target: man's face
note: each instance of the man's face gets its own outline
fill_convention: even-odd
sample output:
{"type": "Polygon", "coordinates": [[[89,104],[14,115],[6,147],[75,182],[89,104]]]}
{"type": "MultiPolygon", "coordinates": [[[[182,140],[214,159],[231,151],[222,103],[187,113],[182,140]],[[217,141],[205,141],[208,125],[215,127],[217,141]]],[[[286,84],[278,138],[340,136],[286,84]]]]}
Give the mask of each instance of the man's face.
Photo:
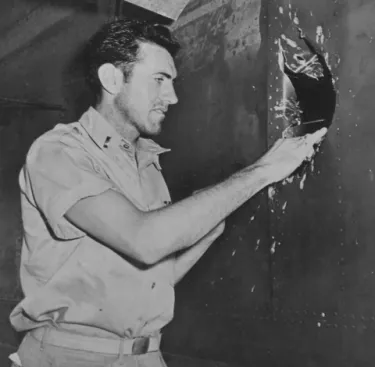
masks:
{"type": "Polygon", "coordinates": [[[130,76],[115,99],[115,105],[122,114],[125,120],[138,130],[141,136],[152,136],[157,135],[161,132],[162,124],[169,105],[178,103],[173,84],[173,81],[177,76],[175,65],[172,57],[167,50],[155,44],[141,43],[139,53],[139,61],[134,64],[132,72],[130,76]]]}

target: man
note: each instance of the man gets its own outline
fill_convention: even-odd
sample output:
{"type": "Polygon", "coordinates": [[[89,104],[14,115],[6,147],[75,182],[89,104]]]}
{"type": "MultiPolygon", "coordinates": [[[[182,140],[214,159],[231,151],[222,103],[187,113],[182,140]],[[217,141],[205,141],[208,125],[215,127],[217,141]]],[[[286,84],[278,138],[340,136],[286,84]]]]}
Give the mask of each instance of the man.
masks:
{"type": "Polygon", "coordinates": [[[203,190],[177,203],[171,204],[169,194],[161,173],[158,156],[166,151],[148,138],[159,134],[169,106],[178,103],[172,82],[177,76],[173,58],[179,47],[166,28],[139,21],[119,20],[104,26],[93,38],[87,47],[89,80],[98,96],[95,108],[90,108],[77,123],[59,125],[39,138],[31,147],[20,176],[24,237],[21,262],[21,279],[25,297],[13,311],[10,318],[13,325],[18,331],[28,331],[18,351],[18,363],[25,367],[66,366],[72,367],[137,366],[166,366],[159,350],[161,330],[173,318],[174,286],[189,270],[223,231],[225,218],[251,197],[268,185],[288,177],[303,161],[314,153],[313,145],[322,139],[327,130],[306,137],[280,140],[258,161],[213,187],[203,190]]]}

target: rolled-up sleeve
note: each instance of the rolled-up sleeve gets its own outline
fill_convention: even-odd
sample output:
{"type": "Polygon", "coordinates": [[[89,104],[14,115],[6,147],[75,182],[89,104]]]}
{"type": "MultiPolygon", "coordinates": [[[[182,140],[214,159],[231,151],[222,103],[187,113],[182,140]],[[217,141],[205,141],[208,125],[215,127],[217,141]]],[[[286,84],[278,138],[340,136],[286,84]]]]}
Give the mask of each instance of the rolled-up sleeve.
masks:
{"type": "Polygon", "coordinates": [[[81,199],[98,195],[114,187],[113,183],[107,178],[100,168],[100,166],[97,166],[83,149],[69,147],[62,144],[54,143],[46,143],[33,148],[28,155],[25,165],[22,171],[24,186],[24,193],[28,198],[30,202],[33,202],[42,213],[49,227],[58,238],[67,240],[82,237],[86,234],[68,221],[64,216],[67,211],[76,203],[81,199]]]}

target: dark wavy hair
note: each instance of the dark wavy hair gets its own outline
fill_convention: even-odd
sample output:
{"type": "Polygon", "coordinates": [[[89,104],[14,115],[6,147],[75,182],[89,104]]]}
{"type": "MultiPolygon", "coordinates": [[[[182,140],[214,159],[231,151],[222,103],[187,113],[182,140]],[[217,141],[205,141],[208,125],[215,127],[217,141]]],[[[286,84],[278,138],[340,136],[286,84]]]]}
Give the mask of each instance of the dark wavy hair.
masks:
{"type": "Polygon", "coordinates": [[[125,18],[110,22],[104,25],[89,41],[85,49],[85,61],[86,79],[95,96],[97,102],[101,95],[101,84],[98,75],[98,70],[100,66],[106,63],[110,63],[122,69],[125,81],[130,77],[134,65],[139,59],[139,47],[141,43],[150,43],[158,45],[165,48],[174,59],[180,48],[180,44],[173,36],[168,28],[159,24],[155,24],[145,21],[125,18]]]}

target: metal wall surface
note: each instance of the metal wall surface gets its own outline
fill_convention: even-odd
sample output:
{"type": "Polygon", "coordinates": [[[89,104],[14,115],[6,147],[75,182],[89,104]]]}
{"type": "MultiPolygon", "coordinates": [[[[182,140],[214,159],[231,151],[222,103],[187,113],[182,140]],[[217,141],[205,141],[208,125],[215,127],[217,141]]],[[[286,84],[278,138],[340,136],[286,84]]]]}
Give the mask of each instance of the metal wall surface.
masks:
{"type": "Polygon", "coordinates": [[[272,302],[275,316],[282,315],[289,327],[283,329],[284,336],[280,342],[281,347],[289,346],[299,351],[301,357],[285,361],[288,366],[304,364],[310,366],[371,366],[375,357],[374,343],[375,339],[375,250],[374,246],[375,190],[374,182],[375,128],[373,117],[375,110],[373,99],[375,88],[375,48],[372,42],[375,32],[373,20],[375,13],[375,3],[371,1],[296,1],[269,1],[270,60],[269,79],[269,145],[286,129],[286,122],[281,119],[277,107],[282,100],[285,87],[282,73],[278,64],[279,39],[287,41],[290,52],[295,41],[303,50],[304,46],[298,38],[296,26],[300,27],[327,52],[338,95],[338,101],[334,120],[327,137],[304,178],[295,176],[294,182],[276,186],[276,192],[270,192],[270,204],[271,216],[270,224],[273,290],[272,302]]]}
{"type": "MultiPolygon", "coordinates": [[[[176,317],[166,332],[166,349],[172,352],[248,366],[370,366],[374,357],[375,327],[375,264],[375,252],[372,247],[375,192],[374,183],[374,147],[375,127],[372,122],[375,67],[374,26],[375,5],[372,1],[278,0],[263,2],[256,34],[259,48],[247,44],[237,56],[228,54],[227,34],[246,22],[251,28],[251,18],[242,10],[235,12],[237,1],[203,3],[207,10],[220,3],[220,7],[199,19],[199,6],[185,16],[187,25],[178,30],[178,35],[185,37],[189,52],[184,64],[188,76],[180,90],[180,106],[171,120],[169,145],[176,143],[174,164],[166,158],[168,179],[182,196],[205,184],[209,184],[243,163],[250,163],[264,147],[258,140],[263,138],[266,124],[268,146],[281,136],[288,124],[280,116],[280,103],[286,95],[287,82],[279,64],[279,39],[291,53],[305,50],[306,46],[298,37],[297,26],[322,47],[333,75],[337,96],[335,115],[327,137],[312,163],[291,181],[274,186],[266,195],[262,194],[247,204],[231,217],[223,239],[211,249],[202,261],[177,289],[176,317]],[[257,112],[251,102],[260,98],[268,103],[268,118],[261,112],[258,124],[261,134],[255,130],[241,138],[233,138],[233,131],[246,131],[249,121],[232,119],[239,114],[242,104],[257,112]],[[263,65],[262,74],[268,82],[259,82],[257,88],[267,88],[267,93],[252,93],[243,87],[259,73],[244,58],[250,48],[255,49],[257,62],[263,65]],[[227,26],[226,31],[215,33],[220,17],[227,26]],[[255,143],[258,148],[253,150],[248,147],[255,143]],[[210,102],[217,97],[216,105],[210,102]]],[[[241,39],[236,33],[233,45],[241,45],[241,39]]]]}
{"type": "MultiPolygon", "coordinates": [[[[162,145],[172,148],[172,152],[163,157],[163,171],[175,200],[190,194],[195,190],[217,182],[237,170],[255,161],[267,147],[267,98],[266,94],[267,64],[266,38],[260,38],[260,28],[267,32],[266,6],[259,0],[243,1],[209,1],[194,2],[194,6],[180,18],[175,31],[184,46],[178,67],[181,80],[177,85],[179,104],[171,109],[171,114],[165,122],[161,141],[162,145]]],[[[256,318],[267,317],[270,303],[269,252],[267,194],[264,192],[245,205],[227,220],[226,230],[221,239],[216,242],[180,284],[176,287],[176,307],[175,320],[166,328],[163,348],[167,352],[215,361],[223,361],[235,365],[267,357],[267,335],[268,327],[256,318]]]]}

